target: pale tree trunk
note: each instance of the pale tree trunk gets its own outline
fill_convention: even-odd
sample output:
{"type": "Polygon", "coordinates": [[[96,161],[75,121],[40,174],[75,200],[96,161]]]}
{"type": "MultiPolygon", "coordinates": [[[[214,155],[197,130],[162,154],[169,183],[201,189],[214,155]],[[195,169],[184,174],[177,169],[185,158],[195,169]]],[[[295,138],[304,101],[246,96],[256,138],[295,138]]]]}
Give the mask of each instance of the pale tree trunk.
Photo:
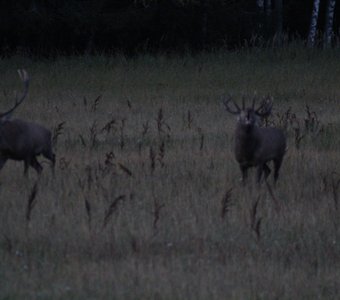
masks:
{"type": "Polygon", "coordinates": [[[332,36],[333,32],[333,26],[334,12],[336,1],[337,0],[328,0],[328,4],[326,13],[324,35],[324,48],[326,48],[330,47],[331,43],[332,36]]]}
{"type": "Polygon", "coordinates": [[[319,12],[320,0],[314,0],[313,8],[312,13],[311,19],[309,32],[307,44],[307,47],[311,48],[314,47],[315,41],[316,32],[317,28],[317,24],[319,12]]]}

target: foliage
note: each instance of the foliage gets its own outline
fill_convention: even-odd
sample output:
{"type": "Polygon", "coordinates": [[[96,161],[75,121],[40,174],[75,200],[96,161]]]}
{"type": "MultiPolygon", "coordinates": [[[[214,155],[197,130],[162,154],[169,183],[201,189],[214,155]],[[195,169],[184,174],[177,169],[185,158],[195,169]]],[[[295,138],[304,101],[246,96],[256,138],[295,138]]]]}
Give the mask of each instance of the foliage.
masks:
{"type": "MultiPolygon", "coordinates": [[[[24,53],[45,56],[54,56],[61,53],[69,55],[102,52],[110,53],[121,51],[129,55],[134,55],[141,52],[169,52],[190,50],[195,51],[220,48],[218,47],[238,48],[250,43],[257,45],[271,41],[276,33],[275,5],[270,17],[258,11],[255,0],[230,1],[220,0],[191,1],[177,0],[142,1],[132,0],[126,1],[88,0],[84,1],[76,0],[44,1],[38,0],[24,1],[1,1],[0,6],[0,55],[5,56],[24,53]]],[[[290,0],[284,2],[283,12],[284,22],[284,31],[290,38],[295,36],[306,37],[309,25],[312,6],[311,1],[298,1],[290,0]]],[[[324,6],[322,6],[320,16],[323,25],[324,6]]],[[[340,14],[338,6],[334,15],[340,14]]],[[[335,17],[335,29],[339,26],[335,17]]]]}

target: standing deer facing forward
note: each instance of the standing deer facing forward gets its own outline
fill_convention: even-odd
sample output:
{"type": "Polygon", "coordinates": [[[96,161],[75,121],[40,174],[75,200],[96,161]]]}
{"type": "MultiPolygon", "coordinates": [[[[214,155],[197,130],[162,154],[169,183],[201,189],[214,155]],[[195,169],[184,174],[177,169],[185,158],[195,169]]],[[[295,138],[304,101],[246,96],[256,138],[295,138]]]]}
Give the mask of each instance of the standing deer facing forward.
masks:
{"type": "Polygon", "coordinates": [[[27,175],[29,165],[32,167],[39,173],[41,173],[42,167],[36,157],[41,154],[52,162],[53,168],[55,163],[55,155],[52,150],[51,136],[51,132],[47,129],[35,123],[28,122],[18,119],[11,119],[10,115],[24,100],[28,94],[29,84],[29,78],[25,70],[18,70],[19,75],[24,84],[24,91],[20,99],[17,98],[14,106],[6,112],[0,114],[0,170],[2,168],[8,159],[24,161],[24,174],[27,175]]]}
{"type": "Polygon", "coordinates": [[[246,182],[248,169],[251,167],[257,167],[257,182],[260,183],[263,172],[265,179],[268,177],[271,171],[267,164],[272,160],[274,164],[274,180],[277,181],[279,174],[279,172],[286,149],[286,137],[281,129],[270,127],[259,127],[258,123],[260,118],[268,117],[271,113],[272,105],[271,101],[264,100],[260,106],[255,110],[255,101],[254,99],[251,107],[245,108],[244,99],[242,105],[242,110],[230,97],[223,102],[228,112],[237,116],[237,123],[235,131],[235,157],[239,164],[242,174],[242,180],[244,184],[246,182]],[[229,103],[233,103],[234,108],[229,107],[229,103]]]}

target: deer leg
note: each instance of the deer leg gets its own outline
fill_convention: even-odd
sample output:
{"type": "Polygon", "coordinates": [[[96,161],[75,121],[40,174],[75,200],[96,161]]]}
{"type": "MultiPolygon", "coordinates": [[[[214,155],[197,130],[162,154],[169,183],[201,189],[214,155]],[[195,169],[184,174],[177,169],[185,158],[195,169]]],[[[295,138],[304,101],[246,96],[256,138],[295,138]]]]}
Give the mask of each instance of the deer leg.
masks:
{"type": "Polygon", "coordinates": [[[24,176],[27,177],[28,175],[28,168],[30,164],[30,161],[26,159],[25,161],[24,159],[24,176]]]}
{"type": "Polygon", "coordinates": [[[4,157],[0,157],[0,171],[2,169],[7,160],[8,159],[4,157]]]}
{"type": "Polygon", "coordinates": [[[281,158],[274,160],[274,181],[275,183],[278,179],[279,173],[280,168],[282,163],[283,157],[279,157],[281,158]]]}
{"type": "Polygon", "coordinates": [[[271,170],[266,163],[264,163],[259,165],[258,164],[257,171],[257,183],[259,184],[261,181],[262,175],[264,171],[264,175],[265,181],[269,175],[271,171],[271,170]]]}
{"type": "Polygon", "coordinates": [[[257,178],[256,180],[259,185],[261,181],[261,180],[264,167],[263,163],[262,165],[261,163],[259,166],[258,164],[257,171],[257,178]]]}
{"type": "Polygon", "coordinates": [[[264,163],[263,168],[264,173],[264,177],[266,180],[271,172],[271,170],[266,163],[265,165],[264,163]]]}
{"type": "Polygon", "coordinates": [[[55,175],[55,165],[56,157],[54,153],[52,151],[52,158],[51,156],[52,166],[52,171],[54,177],[55,175]]]}
{"type": "Polygon", "coordinates": [[[53,166],[55,165],[55,154],[51,151],[53,150],[48,149],[50,150],[42,152],[42,154],[43,156],[51,161],[53,166]]]}
{"type": "Polygon", "coordinates": [[[248,167],[244,166],[240,166],[242,174],[242,183],[245,184],[248,176],[248,167]]]}
{"type": "Polygon", "coordinates": [[[54,173],[55,162],[56,160],[56,156],[52,151],[50,148],[49,150],[42,153],[43,156],[48,159],[52,162],[52,172],[54,173]]]}
{"type": "Polygon", "coordinates": [[[30,166],[32,166],[37,172],[39,174],[41,173],[43,168],[42,167],[38,161],[37,161],[36,157],[33,157],[30,162],[30,166]]]}
{"type": "Polygon", "coordinates": [[[266,181],[271,171],[267,164],[265,163],[263,164],[258,165],[257,170],[257,175],[256,180],[258,184],[261,183],[262,174],[264,173],[264,178],[266,181]]]}

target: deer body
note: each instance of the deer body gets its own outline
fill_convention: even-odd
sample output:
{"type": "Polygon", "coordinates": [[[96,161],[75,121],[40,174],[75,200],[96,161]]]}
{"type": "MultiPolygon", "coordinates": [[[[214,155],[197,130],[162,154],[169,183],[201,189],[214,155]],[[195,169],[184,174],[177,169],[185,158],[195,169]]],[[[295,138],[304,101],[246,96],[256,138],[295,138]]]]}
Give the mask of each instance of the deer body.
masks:
{"type": "Polygon", "coordinates": [[[236,159],[239,164],[242,174],[242,179],[244,183],[247,178],[247,173],[249,168],[253,167],[257,167],[257,182],[260,182],[263,173],[263,171],[266,179],[271,171],[267,164],[272,160],[274,164],[274,180],[277,181],[279,174],[279,172],[286,149],[286,137],[281,129],[270,127],[259,127],[258,122],[258,118],[267,116],[270,114],[272,105],[265,102],[263,102],[259,109],[255,110],[254,105],[250,108],[244,108],[244,102],[241,110],[233,101],[236,110],[232,110],[228,105],[230,99],[224,103],[228,111],[239,116],[235,131],[235,146],[234,150],[236,159]]]}
{"type": "Polygon", "coordinates": [[[52,162],[54,167],[55,161],[55,155],[52,150],[51,133],[48,129],[38,124],[17,119],[8,118],[8,115],[25,99],[28,89],[28,77],[25,71],[21,71],[21,76],[25,83],[26,89],[20,101],[17,101],[14,107],[6,113],[0,114],[0,169],[2,168],[8,159],[22,161],[24,161],[24,173],[27,174],[29,166],[33,167],[38,173],[41,173],[42,167],[36,157],[41,154],[52,162]]]}

